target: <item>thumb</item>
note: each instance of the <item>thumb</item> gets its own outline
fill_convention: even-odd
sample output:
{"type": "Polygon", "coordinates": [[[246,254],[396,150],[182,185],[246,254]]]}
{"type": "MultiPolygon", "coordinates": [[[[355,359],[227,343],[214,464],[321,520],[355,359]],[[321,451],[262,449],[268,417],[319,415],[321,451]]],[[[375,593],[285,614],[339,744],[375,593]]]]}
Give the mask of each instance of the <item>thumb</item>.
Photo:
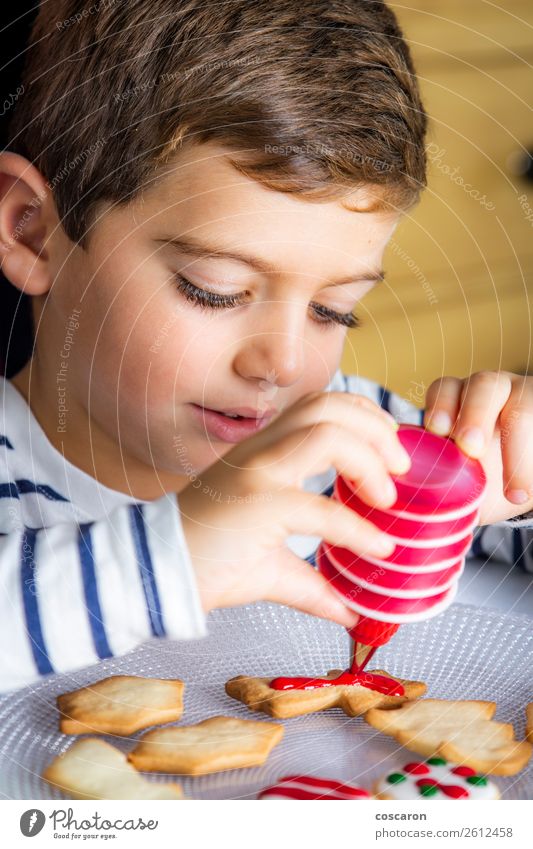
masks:
{"type": "Polygon", "coordinates": [[[266,596],[265,600],[284,604],[306,613],[322,618],[334,621],[348,629],[353,628],[359,620],[359,615],[347,607],[331,588],[326,579],[307,562],[285,548],[277,557],[277,575],[270,587],[266,596]]]}

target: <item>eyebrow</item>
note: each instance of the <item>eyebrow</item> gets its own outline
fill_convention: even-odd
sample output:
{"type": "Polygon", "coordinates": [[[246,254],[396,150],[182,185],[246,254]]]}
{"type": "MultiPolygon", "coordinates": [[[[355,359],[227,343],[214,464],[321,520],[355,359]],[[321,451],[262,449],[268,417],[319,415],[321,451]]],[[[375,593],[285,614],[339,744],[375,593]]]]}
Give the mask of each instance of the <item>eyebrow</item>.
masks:
{"type": "MultiPolygon", "coordinates": [[[[201,242],[191,237],[179,237],[181,238],[159,239],[155,241],[171,245],[184,253],[200,258],[224,258],[244,264],[261,273],[279,273],[279,269],[265,259],[243,252],[231,250],[215,245],[209,245],[205,242],[201,242]]],[[[332,286],[345,285],[352,283],[372,281],[378,283],[383,281],[386,273],[381,269],[373,269],[366,272],[355,274],[331,283],[332,286]]]]}

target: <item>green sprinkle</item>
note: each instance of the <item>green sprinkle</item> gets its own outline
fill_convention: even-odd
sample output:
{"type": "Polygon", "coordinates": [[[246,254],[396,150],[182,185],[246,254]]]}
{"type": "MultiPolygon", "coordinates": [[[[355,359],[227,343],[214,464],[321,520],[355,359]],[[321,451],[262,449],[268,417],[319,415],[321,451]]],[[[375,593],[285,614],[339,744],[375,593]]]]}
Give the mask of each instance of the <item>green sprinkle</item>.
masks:
{"type": "Polygon", "coordinates": [[[442,766],[447,764],[447,762],[444,758],[438,757],[433,757],[426,760],[426,763],[430,765],[438,766],[442,766]]]}
{"type": "Polygon", "coordinates": [[[401,773],[392,773],[387,776],[387,781],[392,784],[401,783],[401,782],[406,780],[406,776],[401,773]]]}
{"type": "Polygon", "coordinates": [[[435,795],[438,791],[438,789],[435,785],[429,784],[421,784],[419,787],[419,792],[421,795],[426,797],[435,795]]]}
{"type": "Polygon", "coordinates": [[[487,786],[487,778],[482,775],[475,775],[473,776],[468,776],[466,780],[468,783],[479,786],[487,786]]]}

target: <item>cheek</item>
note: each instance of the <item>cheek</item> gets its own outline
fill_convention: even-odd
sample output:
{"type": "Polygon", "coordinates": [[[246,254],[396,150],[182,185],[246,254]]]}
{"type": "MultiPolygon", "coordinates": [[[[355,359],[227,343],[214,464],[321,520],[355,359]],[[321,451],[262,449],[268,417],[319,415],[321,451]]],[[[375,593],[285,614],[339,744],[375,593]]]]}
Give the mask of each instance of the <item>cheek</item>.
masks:
{"type": "Polygon", "coordinates": [[[312,341],[308,346],[308,359],[306,365],[306,373],[305,378],[307,391],[314,391],[322,389],[329,383],[339,366],[346,339],[346,332],[335,329],[331,331],[325,330],[318,335],[314,333],[312,341]]]}
{"type": "Polygon", "coordinates": [[[346,331],[334,329],[330,331],[325,330],[319,334],[314,333],[312,343],[308,348],[309,354],[301,394],[305,394],[310,392],[323,391],[331,381],[335,373],[339,368],[346,337],[346,331]]]}
{"type": "Polygon", "coordinates": [[[125,345],[121,371],[120,389],[129,397],[138,401],[147,397],[151,411],[175,408],[176,404],[198,399],[209,380],[210,375],[217,367],[217,353],[220,348],[217,338],[215,322],[205,322],[205,317],[197,316],[181,304],[174,302],[171,309],[163,310],[159,307],[146,308],[138,318],[125,345]]]}

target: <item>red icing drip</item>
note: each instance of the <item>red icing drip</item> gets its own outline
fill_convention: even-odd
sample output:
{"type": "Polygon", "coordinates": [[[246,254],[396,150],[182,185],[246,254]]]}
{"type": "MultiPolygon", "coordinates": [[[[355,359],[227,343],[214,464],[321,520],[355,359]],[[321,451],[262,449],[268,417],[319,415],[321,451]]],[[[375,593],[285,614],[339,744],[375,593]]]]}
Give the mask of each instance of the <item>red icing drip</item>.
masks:
{"type": "Polygon", "coordinates": [[[299,788],[287,787],[282,786],[269,789],[260,793],[258,797],[260,799],[270,796],[283,797],[296,800],[337,800],[337,797],[328,796],[323,794],[318,791],[304,790],[299,788]]]}
{"type": "Polygon", "coordinates": [[[279,677],[272,680],[269,686],[276,690],[306,690],[345,685],[359,685],[386,695],[397,696],[404,695],[404,688],[400,683],[391,678],[373,673],[344,671],[335,679],[320,678],[290,677],[279,677]]]}
{"type": "Polygon", "coordinates": [[[260,793],[258,797],[260,799],[272,795],[284,797],[296,800],[349,800],[370,798],[369,794],[365,792],[355,795],[337,795],[339,796],[326,795],[318,790],[306,790],[298,788],[281,786],[279,787],[274,787],[260,793]]]}
{"type": "Polygon", "coordinates": [[[403,768],[404,771],[413,774],[424,775],[430,773],[430,768],[425,764],[421,762],[413,762],[406,764],[403,768]]]}
{"type": "Polygon", "coordinates": [[[296,782],[305,784],[313,787],[324,788],[355,795],[369,795],[367,791],[352,785],[344,783],[331,779],[318,778],[313,776],[299,775],[291,775],[280,778],[280,784],[287,782],[296,782]]]}
{"type": "Polygon", "coordinates": [[[463,765],[461,766],[457,766],[450,771],[460,776],[467,777],[476,775],[476,771],[468,766],[463,765]]]}
{"type": "Polygon", "coordinates": [[[436,787],[447,796],[455,799],[466,798],[470,797],[468,791],[464,788],[453,785],[444,785],[431,778],[422,778],[415,783],[419,787],[429,784],[436,787]]]}
{"type": "Polygon", "coordinates": [[[370,794],[362,788],[332,780],[300,775],[284,777],[279,784],[266,788],[259,794],[258,798],[264,798],[273,795],[292,799],[307,800],[363,799],[370,798],[370,794]],[[295,782],[303,786],[295,787],[295,782]]]}

